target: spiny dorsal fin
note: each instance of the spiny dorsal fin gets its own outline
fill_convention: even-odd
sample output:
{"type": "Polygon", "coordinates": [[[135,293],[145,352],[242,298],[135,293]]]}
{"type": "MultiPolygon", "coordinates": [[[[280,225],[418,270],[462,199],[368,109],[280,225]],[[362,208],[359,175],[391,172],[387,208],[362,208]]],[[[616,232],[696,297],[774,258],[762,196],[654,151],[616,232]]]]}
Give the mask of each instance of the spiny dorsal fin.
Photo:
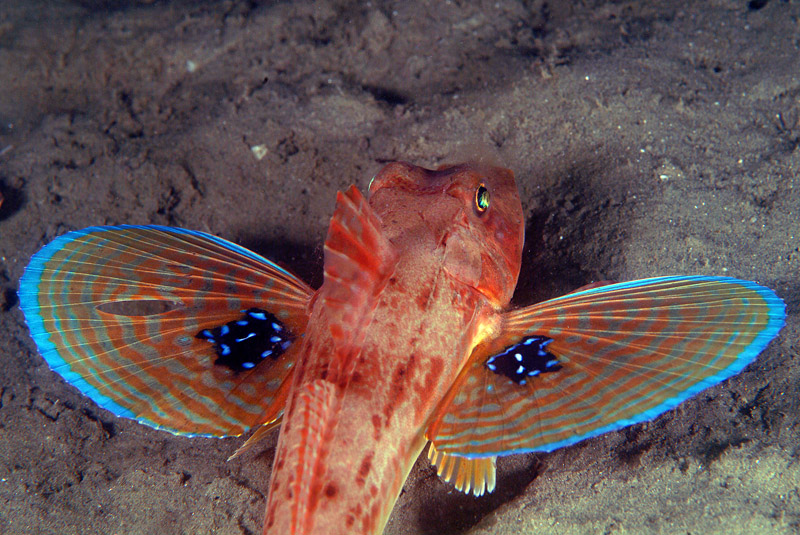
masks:
{"type": "Polygon", "coordinates": [[[346,193],[338,192],[336,208],[330,224],[325,244],[325,263],[324,270],[326,290],[324,297],[331,306],[346,305],[353,302],[355,297],[372,295],[381,290],[394,266],[396,255],[393,247],[381,230],[381,222],[360,192],[355,186],[351,186],[346,193]]]}
{"type": "Polygon", "coordinates": [[[337,347],[343,349],[358,345],[362,329],[354,329],[354,326],[367,326],[378,301],[377,297],[388,281],[394,269],[397,257],[395,249],[382,232],[380,220],[356,187],[352,185],[345,194],[338,192],[336,209],[332,218],[325,244],[324,282],[320,295],[328,309],[338,309],[338,313],[329,315],[332,320],[329,327],[337,347]]]}
{"type": "MultiPolygon", "coordinates": [[[[336,206],[325,244],[325,282],[319,293],[311,299],[323,298],[327,308],[339,309],[339,314],[331,314],[330,329],[336,342],[331,352],[335,355],[347,355],[352,347],[358,347],[358,339],[362,331],[354,327],[367,325],[377,302],[376,297],[387,282],[394,268],[397,256],[393,246],[382,233],[380,220],[356,187],[352,186],[344,193],[338,192],[336,206]]],[[[280,425],[283,403],[278,411],[271,411],[265,415],[264,424],[231,456],[230,460],[249,450],[268,435],[271,430],[280,425]]],[[[288,389],[280,392],[284,400],[288,394],[288,389]]]]}
{"type": "Polygon", "coordinates": [[[456,489],[467,494],[471,493],[476,496],[481,496],[485,493],[490,493],[494,490],[496,482],[496,456],[477,458],[470,458],[453,455],[438,451],[431,441],[428,452],[428,458],[437,469],[437,473],[444,481],[453,483],[456,489]]]}

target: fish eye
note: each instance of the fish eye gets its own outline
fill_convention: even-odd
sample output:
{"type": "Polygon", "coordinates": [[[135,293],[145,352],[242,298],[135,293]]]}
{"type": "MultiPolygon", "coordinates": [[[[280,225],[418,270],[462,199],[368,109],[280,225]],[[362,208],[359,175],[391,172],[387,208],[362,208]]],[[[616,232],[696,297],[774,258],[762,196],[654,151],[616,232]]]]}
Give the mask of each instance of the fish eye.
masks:
{"type": "Polygon", "coordinates": [[[490,203],[490,195],[488,190],[483,183],[476,189],[475,198],[475,205],[478,212],[481,213],[485,212],[488,208],[490,203]]]}

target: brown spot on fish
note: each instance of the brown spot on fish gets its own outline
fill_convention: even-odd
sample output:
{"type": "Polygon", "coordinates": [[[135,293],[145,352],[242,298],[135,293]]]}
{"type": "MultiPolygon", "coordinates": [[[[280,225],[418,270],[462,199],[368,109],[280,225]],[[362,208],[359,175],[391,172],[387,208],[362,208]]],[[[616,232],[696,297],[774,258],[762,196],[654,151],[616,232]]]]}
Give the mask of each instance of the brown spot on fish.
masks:
{"type": "Polygon", "coordinates": [[[378,489],[376,485],[372,484],[374,485],[371,485],[369,491],[372,498],[374,498],[376,497],[378,493],[378,489]]]}
{"type": "Polygon", "coordinates": [[[428,308],[432,291],[432,286],[427,286],[429,287],[422,288],[416,298],[417,306],[423,311],[428,308]]]}
{"type": "MultiPolygon", "coordinates": [[[[434,391],[444,368],[444,363],[442,358],[432,356],[427,359],[428,368],[422,383],[415,383],[415,394],[418,401],[424,399],[434,391]]],[[[415,415],[419,417],[425,404],[420,402],[414,403],[415,415]]]]}
{"type": "Polygon", "coordinates": [[[351,528],[355,522],[355,518],[353,514],[347,514],[345,520],[345,524],[347,528],[351,528]]]}
{"type": "MultiPolygon", "coordinates": [[[[383,415],[385,420],[388,425],[395,410],[404,398],[404,392],[406,385],[404,380],[407,370],[407,366],[401,362],[396,366],[391,379],[389,391],[388,400],[383,409],[383,415]]],[[[413,359],[413,354],[409,359],[413,359]]]]}
{"type": "Polygon", "coordinates": [[[412,377],[417,359],[415,355],[411,354],[405,363],[401,362],[396,366],[392,376],[388,398],[388,403],[384,406],[383,415],[388,426],[392,415],[397,407],[402,404],[407,396],[407,377],[412,377]]]}
{"type": "Polygon", "coordinates": [[[382,424],[380,416],[376,414],[374,414],[371,419],[372,424],[374,429],[373,430],[373,436],[377,442],[381,436],[382,424]]]}
{"type": "Polygon", "coordinates": [[[363,513],[362,505],[359,502],[355,507],[351,507],[348,512],[347,517],[352,517],[354,522],[355,522],[355,520],[361,517],[363,513]]]}
{"type": "Polygon", "coordinates": [[[333,498],[338,494],[338,490],[337,486],[333,483],[328,483],[325,488],[324,490],[325,494],[328,498],[333,498]]]}
{"type": "Polygon", "coordinates": [[[322,482],[316,481],[310,486],[308,500],[308,510],[312,511],[316,510],[323,495],[329,498],[333,498],[338,491],[338,489],[335,484],[329,483],[324,490],[322,487],[322,482]],[[330,495],[328,494],[331,489],[334,494],[330,495]]]}
{"type": "Polygon", "coordinates": [[[357,485],[361,487],[365,484],[367,476],[368,476],[371,469],[372,463],[373,453],[369,453],[362,460],[357,473],[356,480],[357,485]]]}

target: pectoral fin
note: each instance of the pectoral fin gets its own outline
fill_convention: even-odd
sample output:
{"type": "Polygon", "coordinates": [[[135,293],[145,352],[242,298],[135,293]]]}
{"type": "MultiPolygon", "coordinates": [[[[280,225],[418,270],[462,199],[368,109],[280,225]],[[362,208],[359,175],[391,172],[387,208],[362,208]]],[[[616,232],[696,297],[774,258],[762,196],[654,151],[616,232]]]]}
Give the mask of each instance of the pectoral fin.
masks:
{"type": "Polygon", "coordinates": [[[427,435],[439,452],[476,458],[532,451],[550,451],[608,431],[654,418],[695,394],[743,370],[777,334],[785,322],[784,304],[772,291],[751,282],[727,278],[699,277],[663,277],[591,288],[505,314],[499,336],[478,346],[434,415],[427,435]]]}
{"type": "Polygon", "coordinates": [[[231,242],[201,232],[158,226],[91,227],[59,237],[35,254],[20,281],[19,302],[39,351],[52,369],[99,405],[120,416],[178,434],[219,436],[238,435],[254,425],[280,417],[291,372],[308,319],[307,307],[313,291],[296,277],[268,260],[231,242]]]}

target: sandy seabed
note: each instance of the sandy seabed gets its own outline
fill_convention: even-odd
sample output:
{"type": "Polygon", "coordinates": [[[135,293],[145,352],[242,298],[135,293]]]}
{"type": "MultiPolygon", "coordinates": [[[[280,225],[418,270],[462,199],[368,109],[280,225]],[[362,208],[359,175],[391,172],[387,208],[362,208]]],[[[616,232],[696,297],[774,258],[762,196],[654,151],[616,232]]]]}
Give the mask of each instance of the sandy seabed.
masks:
{"type": "Polygon", "coordinates": [[[363,188],[383,163],[400,158],[429,168],[477,154],[492,154],[516,172],[527,221],[527,240],[516,304],[527,304],[561,294],[594,280],[625,280],[668,274],[725,275],[757,281],[776,290],[788,305],[787,326],[746,371],[654,420],[553,452],[500,459],[497,491],[477,500],[441,483],[424,457],[413,470],[385,531],[389,534],[796,533],[800,530],[800,320],[800,193],[794,191],[800,172],[800,4],[797,0],[621,1],[340,2],[5,0],[0,6],[0,297],[0,532],[12,534],[71,534],[259,533],[276,436],[259,453],[226,463],[243,439],[178,438],[107,414],[48,369],[29,336],[15,295],[20,275],[33,252],[59,234],[86,226],[123,223],[172,225],[213,232],[280,262],[316,285],[321,281],[322,244],[337,192],[354,183],[363,188]]]}

